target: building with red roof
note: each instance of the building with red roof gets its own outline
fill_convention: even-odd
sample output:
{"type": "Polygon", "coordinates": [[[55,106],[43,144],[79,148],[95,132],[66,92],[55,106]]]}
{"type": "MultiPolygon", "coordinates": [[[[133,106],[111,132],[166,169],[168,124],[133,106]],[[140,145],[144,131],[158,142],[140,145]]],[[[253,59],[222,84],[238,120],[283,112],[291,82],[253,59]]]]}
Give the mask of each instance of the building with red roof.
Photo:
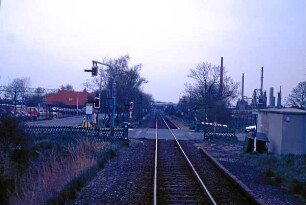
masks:
{"type": "Polygon", "coordinates": [[[49,94],[46,97],[46,104],[49,106],[69,107],[74,107],[78,106],[79,107],[83,107],[85,106],[87,101],[89,100],[93,100],[95,96],[95,93],[82,92],[68,91],[58,91],[57,93],[49,94]]]}

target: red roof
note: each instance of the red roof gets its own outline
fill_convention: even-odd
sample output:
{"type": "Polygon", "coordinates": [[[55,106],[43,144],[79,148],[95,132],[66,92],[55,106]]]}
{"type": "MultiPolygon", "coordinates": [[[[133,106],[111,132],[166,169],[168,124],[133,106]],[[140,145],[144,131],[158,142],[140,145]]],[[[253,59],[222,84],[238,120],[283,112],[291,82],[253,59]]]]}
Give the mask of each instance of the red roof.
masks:
{"type": "Polygon", "coordinates": [[[83,92],[67,91],[59,91],[56,93],[52,94],[48,94],[46,98],[46,104],[49,105],[58,105],[62,104],[68,106],[77,106],[77,104],[80,106],[85,106],[86,103],[89,97],[94,98],[96,94],[92,93],[83,92]]]}

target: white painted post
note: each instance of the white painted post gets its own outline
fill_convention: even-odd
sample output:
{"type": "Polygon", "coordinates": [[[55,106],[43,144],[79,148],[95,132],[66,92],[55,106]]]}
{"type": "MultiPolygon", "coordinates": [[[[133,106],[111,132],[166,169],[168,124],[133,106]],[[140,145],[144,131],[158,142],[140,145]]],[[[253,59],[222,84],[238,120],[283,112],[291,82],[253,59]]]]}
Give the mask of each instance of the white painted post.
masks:
{"type": "Polygon", "coordinates": [[[256,140],[257,142],[256,138],[256,134],[255,133],[254,140],[254,150],[252,151],[256,152],[256,140]]]}

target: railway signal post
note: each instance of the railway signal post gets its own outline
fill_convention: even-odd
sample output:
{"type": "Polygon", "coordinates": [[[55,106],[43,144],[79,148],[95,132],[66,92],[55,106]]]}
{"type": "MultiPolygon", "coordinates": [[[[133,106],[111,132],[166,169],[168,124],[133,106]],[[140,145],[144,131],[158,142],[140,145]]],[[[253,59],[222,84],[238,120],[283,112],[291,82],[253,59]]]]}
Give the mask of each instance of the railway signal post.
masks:
{"type": "MultiPolygon", "coordinates": [[[[93,77],[97,75],[98,64],[102,65],[107,66],[112,69],[112,96],[113,102],[112,107],[113,107],[112,111],[111,120],[111,136],[114,136],[115,120],[116,101],[116,80],[115,82],[116,76],[116,71],[112,65],[103,62],[99,62],[94,60],[92,61],[93,65],[93,66],[91,70],[85,70],[85,72],[91,72],[93,77]]],[[[99,98],[101,97],[99,92],[99,98]]]]}

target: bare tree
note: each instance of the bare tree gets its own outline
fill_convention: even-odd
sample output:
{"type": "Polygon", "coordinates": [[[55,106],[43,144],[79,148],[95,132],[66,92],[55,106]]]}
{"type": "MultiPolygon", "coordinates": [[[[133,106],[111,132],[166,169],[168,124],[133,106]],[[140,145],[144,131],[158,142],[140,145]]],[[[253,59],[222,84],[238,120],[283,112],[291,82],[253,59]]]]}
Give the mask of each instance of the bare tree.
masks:
{"type": "Polygon", "coordinates": [[[69,84],[65,85],[67,86],[61,85],[59,89],[61,91],[74,91],[73,86],[69,84]]]}
{"type": "Polygon", "coordinates": [[[196,81],[195,82],[194,86],[198,88],[198,91],[201,96],[205,98],[208,97],[212,97],[216,100],[230,100],[236,98],[237,96],[238,83],[234,82],[231,77],[227,75],[225,68],[224,67],[223,78],[223,84],[221,92],[220,89],[220,80],[219,82],[220,77],[220,73],[221,69],[220,66],[215,66],[210,64],[206,62],[207,63],[202,63],[197,65],[195,69],[191,69],[189,74],[188,77],[192,78],[196,81]]]}
{"type": "Polygon", "coordinates": [[[45,90],[42,88],[39,87],[35,89],[34,93],[32,93],[26,96],[26,104],[29,106],[33,106],[42,105],[44,102],[45,94],[45,90]]]}
{"type": "Polygon", "coordinates": [[[306,101],[306,81],[302,81],[293,89],[286,100],[287,105],[293,107],[299,108],[301,109],[305,109],[306,101]]]}
{"type": "Polygon", "coordinates": [[[26,90],[30,83],[30,80],[27,78],[15,78],[8,86],[7,92],[7,96],[12,100],[15,106],[16,106],[18,101],[24,102],[26,91],[26,90]]]}
{"type": "Polygon", "coordinates": [[[225,114],[226,107],[228,107],[231,101],[237,97],[238,83],[234,82],[231,77],[227,75],[225,68],[223,74],[223,83],[221,87],[220,82],[220,73],[221,69],[220,66],[211,65],[210,63],[205,62],[197,65],[194,69],[190,69],[190,74],[187,76],[195,80],[195,83],[186,85],[186,91],[189,95],[195,110],[199,107],[201,107],[202,111],[200,114],[202,120],[206,120],[223,122],[227,121],[225,114]]]}

